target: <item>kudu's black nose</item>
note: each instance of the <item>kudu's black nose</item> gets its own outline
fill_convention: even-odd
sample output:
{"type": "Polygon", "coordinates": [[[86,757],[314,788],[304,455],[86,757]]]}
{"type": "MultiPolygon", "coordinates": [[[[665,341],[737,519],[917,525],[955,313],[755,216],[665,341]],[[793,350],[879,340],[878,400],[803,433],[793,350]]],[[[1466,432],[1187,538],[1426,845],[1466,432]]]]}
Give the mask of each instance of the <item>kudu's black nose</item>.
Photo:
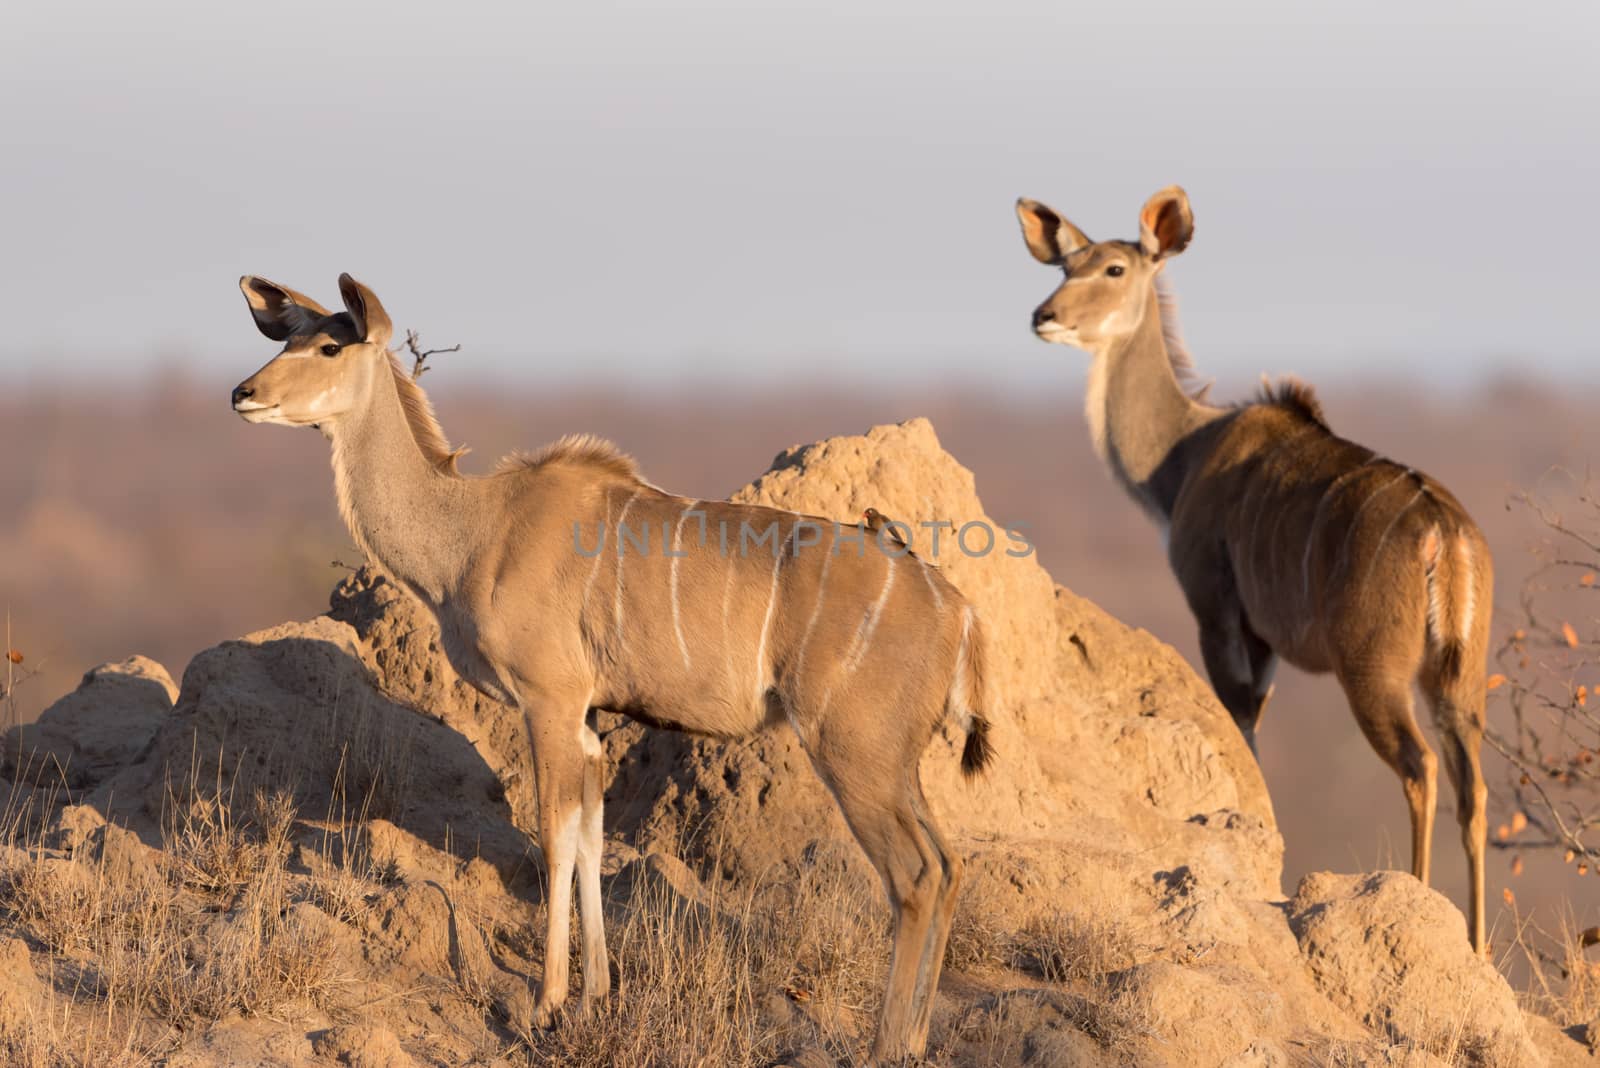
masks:
{"type": "Polygon", "coordinates": [[[231,395],[233,405],[235,406],[253,396],[253,390],[243,385],[234,388],[231,395]]]}
{"type": "Polygon", "coordinates": [[[1033,326],[1036,328],[1053,321],[1055,317],[1053,312],[1046,307],[1042,306],[1034,310],[1032,318],[1033,326]]]}

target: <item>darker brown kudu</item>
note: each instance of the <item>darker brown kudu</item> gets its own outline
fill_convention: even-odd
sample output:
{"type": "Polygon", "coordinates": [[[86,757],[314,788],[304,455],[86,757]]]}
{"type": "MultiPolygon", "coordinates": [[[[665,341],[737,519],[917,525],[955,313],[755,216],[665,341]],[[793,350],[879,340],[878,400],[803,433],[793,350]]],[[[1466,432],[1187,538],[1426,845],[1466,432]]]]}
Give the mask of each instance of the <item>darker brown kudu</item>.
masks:
{"type": "Polygon", "coordinates": [[[1493,568],[1485,538],[1460,504],[1439,482],[1333,433],[1309,387],[1289,382],[1240,407],[1214,407],[1183,388],[1190,361],[1177,342],[1176,316],[1158,281],[1166,260],[1190,243],[1194,221],[1185,192],[1171,186],[1152,197],[1140,212],[1140,240],[1094,242],[1054,210],[1026,198],[1017,205],[1026,243],[1035,258],[1064,272],[1063,282],[1033,314],[1038,337],[1086,349],[1092,355],[1085,408],[1095,448],[1122,487],[1166,530],[1168,559],[1199,626],[1203,659],[1212,684],[1252,747],[1279,656],[1305,671],[1335,673],[1363,732],[1380,757],[1400,776],[1411,815],[1414,875],[1428,881],[1437,761],[1413,715],[1412,687],[1419,685],[1438,727],[1470,871],[1470,941],[1485,951],[1484,872],[1486,786],[1480,767],[1493,568]]]}

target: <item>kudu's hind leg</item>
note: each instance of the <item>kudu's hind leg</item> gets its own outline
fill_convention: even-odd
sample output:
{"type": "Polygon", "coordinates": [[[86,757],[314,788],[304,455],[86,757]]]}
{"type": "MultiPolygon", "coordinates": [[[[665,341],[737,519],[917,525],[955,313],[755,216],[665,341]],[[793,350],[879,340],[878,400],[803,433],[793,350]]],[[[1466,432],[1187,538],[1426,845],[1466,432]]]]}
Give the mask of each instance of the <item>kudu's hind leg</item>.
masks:
{"type": "Polygon", "coordinates": [[[874,1062],[892,1064],[923,1053],[960,868],[924,826],[925,806],[919,816],[920,788],[897,775],[875,783],[870,775],[840,777],[821,760],[819,765],[860,845],[882,878],[893,914],[893,946],[886,991],[873,1051],[874,1062]]]}
{"type": "Polygon", "coordinates": [[[940,861],[942,877],[917,976],[917,1006],[913,1021],[913,1032],[925,1041],[929,1029],[939,979],[964,867],[963,861],[949,847],[927,807],[918,781],[914,786],[913,801],[920,828],[940,861]]]}
{"type": "Polygon", "coordinates": [[[1469,882],[1469,909],[1467,917],[1472,946],[1480,955],[1487,951],[1484,892],[1487,821],[1487,791],[1480,760],[1483,733],[1481,696],[1477,703],[1479,711],[1474,715],[1471,701],[1430,687],[1426,692],[1440,732],[1445,769],[1457,795],[1457,816],[1468,866],[1469,882]]]}
{"type": "Polygon", "coordinates": [[[1409,680],[1341,672],[1339,677],[1353,713],[1374,751],[1399,775],[1410,814],[1412,833],[1412,872],[1425,886],[1430,880],[1431,841],[1437,790],[1437,760],[1415,720],[1409,680]]]}

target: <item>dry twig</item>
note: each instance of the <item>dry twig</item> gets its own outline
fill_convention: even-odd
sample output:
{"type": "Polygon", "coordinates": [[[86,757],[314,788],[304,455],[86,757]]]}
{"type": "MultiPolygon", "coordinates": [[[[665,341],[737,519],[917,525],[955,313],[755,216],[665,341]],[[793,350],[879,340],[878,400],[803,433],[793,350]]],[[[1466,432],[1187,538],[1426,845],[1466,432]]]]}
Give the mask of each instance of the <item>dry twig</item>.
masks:
{"type": "Polygon", "coordinates": [[[437,354],[461,351],[461,343],[445,348],[422,350],[420,340],[420,336],[415,330],[407,330],[405,344],[407,349],[413,357],[413,367],[411,375],[413,381],[418,380],[427,369],[426,362],[429,357],[437,354]]]}
{"type": "Polygon", "coordinates": [[[1499,670],[1491,680],[1491,699],[1504,705],[1507,714],[1490,723],[1486,739],[1509,762],[1509,794],[1517,812],[1525,815],[1527,834],[1520,827],[1502,828],[1495,843],[1499,848],[1560,848],[1576,872],[1600,871],[1600,686],[1600,589],[1595,576],[1600,570],[1600,495],[1591,476],[1555,472],[1562,485],[1516,495],[1512,502],[1529,509],[1548,533],[1547,544],[1534,550],[1543,562],[1524,583],[1516,611],[1519,624],[1495,653],[1499,670]]]}

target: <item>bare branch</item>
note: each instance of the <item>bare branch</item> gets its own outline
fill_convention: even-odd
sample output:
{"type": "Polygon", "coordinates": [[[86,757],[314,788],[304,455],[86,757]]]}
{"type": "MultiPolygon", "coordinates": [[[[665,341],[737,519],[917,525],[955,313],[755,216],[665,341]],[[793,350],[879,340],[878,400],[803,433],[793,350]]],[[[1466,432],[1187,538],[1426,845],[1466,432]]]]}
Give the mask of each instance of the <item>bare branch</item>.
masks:
{"type": "Polygon", "coordinates": [[[412,356],[414,361],[411,376],[413,381],[419,379],[428,368],[425,361],[431,356],[443,353],[459,352],[462,347],[460,343],[450,347],[445,348],[422,350],[420,340],[420,336],[415,330],[407,330],[405,345],[412,356]]]}
{"type": "Polygon", "coordinates": [[[1514,494],[1511,501],[1527,509],[1547,532],[1543,543],[1532,550],[1539,562],[1522,584],[1516,613],[1519,625],[1497,650],[1492,699],[1506,711],[1489,725],[1485,738],[1507,761],[1509,798],[1521,818],[1509,828],[1502,825],[1495,844],[1502,849],[1558,848],[1579,873],[1600,867],[1600,747],[1600,620],[1593,617],[1586,595],[1596,589],[1595,573],[1600,570],[1600,502],[1591,475],[1559,470],[1549,472],[1533,491],[1514,494]],[[1521,819],[1534,834],[1522,834],[1521,819]]]}

